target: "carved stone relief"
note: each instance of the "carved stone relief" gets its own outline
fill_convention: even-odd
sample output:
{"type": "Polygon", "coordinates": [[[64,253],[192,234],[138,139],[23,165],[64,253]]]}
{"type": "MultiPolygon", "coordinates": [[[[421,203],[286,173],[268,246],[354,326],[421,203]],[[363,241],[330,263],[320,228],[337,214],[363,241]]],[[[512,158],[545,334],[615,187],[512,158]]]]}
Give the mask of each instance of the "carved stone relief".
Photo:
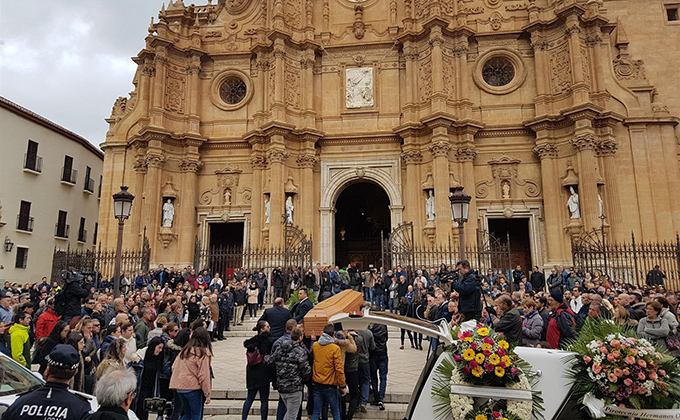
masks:
{"type": "Polygon", "coordinates": [[[444,57],[443,68],[443,78],[444,90],[449,98],[450,99],[455,99],[455,77],[453,64],[448,57],[444,57]]]}
{"type": "Polygon", "coordinates": [[[300,108],[300,74],[298,69],[292,66],[286,65],[285,70],[285,99],[286,105],[296,108],[300,108]]]}
{"type": "Polygon", "coordinates": [[[269,78],[269,99],[270,103],[274,103],[275,101],[275,96],[276,82],[275,71],[273,67],[270,71],[269,78]]]}
{"type": "Polygon", "coordinates": [[[551,52],[550,60],[551,82],[552,91],[555,95],[566,91],[571,87],[572,79],[572,75],[569,54],[569,49],[568,44],[565,44],[556,49],[551,52]]]}
{"type": "Polygon", "coordinates": [[[518,167],[521,162],[520,160],[504,155],[501,158],[492,160],[488,162],[492,169],[492,180],[482,180],[475,185],[475,193],[477,198],[481,199],[488,198],[491,189],[495,190],[493,198],[499,200],[507,200],[515,198],[519,198],[518,193],[519,189],[515,189],[514,186],[522,188],[525,196],[530,198],[534,198],[539,196],[541,192],[539,185],[536,181],[529,179],[520,179],[518,175],[518,167]]]}
{"type": "Polygon", "coordinates": [[[127,102],[128,104],[128,99],[125,97],[118,97],[113,105],[110,118],[116,121],[116,122],[120,120],[128,111],[127,102]]]}
{"type": "Polygon", "coordinates": [[[618,80],[622,80],[626,81],[631,80],[642,80],[646,79],[645,69],[643,60],[631,60],[624,58],[618,58],[613,61],[614,68],[614,72],[618,80]]]}
{"type": "Polygon", "coordinates": [[[581,46],[580,50],[582,58],[582,69],[584,77],[584,80],[587,85],[591,86],[590,63],[588,52],[589,51],[585,47],[581,46]]]}
{"type": "Polygon", "coordinates": [[[285,3],[284,13],[285,15],[285,20],[287,24],[296,27],[300,27],[302,6],[299,0],[286,0],[285,3]]]}
{"type": "Polygon", "coordinates": [[[420,85],[420,102],[426,102],[430,99],[432,92],[432,70],[431,61],[427,59],[420,63],[419,73],[420,85]]]}
{"type": "Polygon", "coordinates": [[[165,102],[165,109],[171,111],[180,113],[184,113],[185,101],[185,96],[186,76],[169,70],[166,77],[165,102]]]}
{"type": "Polygon", "coordinates": [[[352,109],[374,106],[373,79],[373,67],[362,67],[360,68],[350,68],[346,69],[346,109],[352,109]]]}

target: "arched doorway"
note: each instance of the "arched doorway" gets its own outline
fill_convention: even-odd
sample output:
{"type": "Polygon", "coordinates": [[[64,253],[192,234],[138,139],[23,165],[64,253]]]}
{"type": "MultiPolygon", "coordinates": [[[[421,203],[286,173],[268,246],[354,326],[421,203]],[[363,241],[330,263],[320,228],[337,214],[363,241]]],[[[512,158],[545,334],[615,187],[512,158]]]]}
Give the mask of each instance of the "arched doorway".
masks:
{"type": "Polygon", "coordinates": [[[380,264],[381,254],[381,242],[389,233],[391,229],[390,201],[386,192],[379,185],[369,182],[359,182],[348,185],[339,195],[335,204],[335,264],[344,268],[350,263],[354,263],[359,270],[367,270],[371,264],[378,269],[380,264]]]}

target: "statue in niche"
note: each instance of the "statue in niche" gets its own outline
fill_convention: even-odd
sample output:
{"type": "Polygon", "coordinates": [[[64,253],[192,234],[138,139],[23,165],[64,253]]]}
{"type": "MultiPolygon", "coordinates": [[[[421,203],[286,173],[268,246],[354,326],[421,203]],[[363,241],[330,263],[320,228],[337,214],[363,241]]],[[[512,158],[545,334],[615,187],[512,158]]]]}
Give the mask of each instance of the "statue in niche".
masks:
{"type": "Polygon", "coordinates": [[[434,221],[435,219],[435,202],[433,194],[433,190],[428,190],[428,197],[426,200],[426,210],[427,220],[430,221],[434,221]]]}
{"type": "Polygon", "coordinates": [[[502,198],[505,199],[510,199],[510,186],[508,182],[504,182],[502,185],[502,198]]]}
{"type": "Polygon", "coordinates": [[[573,187],[570,187],[571,194],[567,202],[567,206],[571,214],[571,219],[580,219],[579,198],[578,194],[574,191],[573,187]]]}
{"type": "Polygon", "coordinates": [[[288,196],[286,200],[285,206],[286,214],[286,223],[293,223],[293,215],[294,207],[292,199],[292,196],[288,196]]]}
{"type": "Polygon", "coordinates": [[[269,224],[270,222],[270,215],[271,205],[269,197],[268,196],[265,200],[265,224],[269,224]]]}
{"type": "MultiPolygon", "coordinates": [[[[451,220],[453,221],[454,219],[453,206],[449,206],[450,208],[451,220]]],[[[452,192],[450,192],[449,195],[449,201],[451,196],[452,197],[455,194],[452,192]]]]}
{"type": "Polygon", "coordinates": [[[174,218],[175,211],[174,206],[171,200],[172,199],[168,199],[166,203],[165,202],[162,209],[163,213],[162,227],[167,228],[172,227],[174,218]]]}
{"type": "Polygon", "coordinates": [[[224,204],[227,205],[231,205],[231,191],[230,189],[226,189],[224,193],[224,204]]]}
{"type": "Polygon", "coordinates": [[[603,200],[600,194],[598,194],[599,211],[599,215],[601,218],[604,214],[603,209],[603,200]]]}

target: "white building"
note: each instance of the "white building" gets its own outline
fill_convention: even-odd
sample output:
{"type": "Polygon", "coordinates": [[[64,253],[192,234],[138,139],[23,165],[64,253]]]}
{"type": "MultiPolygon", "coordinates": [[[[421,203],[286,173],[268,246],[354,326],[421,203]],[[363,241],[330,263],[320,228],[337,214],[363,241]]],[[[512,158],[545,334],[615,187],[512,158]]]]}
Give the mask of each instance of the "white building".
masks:
{"type": "Polygon", "coordinates": [[[0,279],[21,283],[40,281],[43,276],[50,276],[54,248],[65,249],[69,246],[73,249],[93,249],[97,241],[97,224],[103,165],[103,154],[98,148],[82,137],[0,96],[0,167],[2,171],[0,178],[0,240],[3,246],[0,250],[0,279]]]}

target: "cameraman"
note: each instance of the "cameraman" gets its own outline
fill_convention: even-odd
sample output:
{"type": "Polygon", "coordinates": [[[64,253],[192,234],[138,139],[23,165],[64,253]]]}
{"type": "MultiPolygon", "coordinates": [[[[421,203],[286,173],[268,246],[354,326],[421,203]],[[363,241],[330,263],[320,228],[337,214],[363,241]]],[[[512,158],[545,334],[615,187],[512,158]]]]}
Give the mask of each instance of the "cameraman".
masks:
{"type": "Polygon", "coordinates": [[[82,307],[81,303],[82,299],[89,296],[89,287],[83,287],[82,283],[84,279],[82,275],[76,272],[67,272],[62,275],[64,279],[65,283],[63,288],[55,298],[55,310],[57,315],[61,316],[64,321],[69,322],[73,318],[81,315],[82,307]]]}
{"type": "Polygon", "coordinates": [[[480,304],[481,290],[477,281],[476,272],[470,268],[470,263],[466,259],[457,263],[457,269],[459,276],[457,280],[452,283],[452,289],[458,292],[460,296],[460,301],[459,305],[460,311],[464,316],[466,321],[479,318],[481,310],[481,302],[480,304]]]}

